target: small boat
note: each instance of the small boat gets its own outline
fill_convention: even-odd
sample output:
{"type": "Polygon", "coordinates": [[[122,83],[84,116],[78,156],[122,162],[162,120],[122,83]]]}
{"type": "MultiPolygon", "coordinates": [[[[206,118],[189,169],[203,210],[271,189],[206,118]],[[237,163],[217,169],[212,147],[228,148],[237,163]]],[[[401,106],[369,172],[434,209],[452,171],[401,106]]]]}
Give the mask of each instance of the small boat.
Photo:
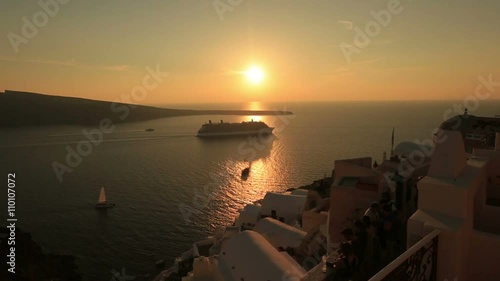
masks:
{"type": "Polygon", "coordinates": [[[95,208],[102,209],[111,208],[115,206],[115,204],[109,203],[107,201],[104,187],[101,187],[100,193],[99,196],[98,203],[95,204],[95,208]]]}
{"type": "Polygon", "coordinates": [[[152,128],[148,128],[144,131],[149,132],[156,131],[152,128]]]}
{"type": "Polygon", "coordinates": [[[252,165],[251,160],[248,165],[248,167],[244,168],[241,173],[241,179],[243,180],[247,180],[248,177],[250,172],[251,165],[251,163],[252,165]]]}
{"type": "Polygon", "coordinates": [[[250,172],[251,162],[248,167],[243,169],[241,173],[241,179],[243,180],[247,180],[248,177],[250,172]]]}
{"type": "Polygon", "coordinates": [[[244,169],[243,168],[241,175],[243,177],[248,177],[248,176],[250,172],[250,168],[248,167],[244,169]]]}
{"type": "Polygon", "coordinates": [[[165,264],[165,260],[161,259],[155,262],[155,267],[160,268],[164,266],[165,264]]]}

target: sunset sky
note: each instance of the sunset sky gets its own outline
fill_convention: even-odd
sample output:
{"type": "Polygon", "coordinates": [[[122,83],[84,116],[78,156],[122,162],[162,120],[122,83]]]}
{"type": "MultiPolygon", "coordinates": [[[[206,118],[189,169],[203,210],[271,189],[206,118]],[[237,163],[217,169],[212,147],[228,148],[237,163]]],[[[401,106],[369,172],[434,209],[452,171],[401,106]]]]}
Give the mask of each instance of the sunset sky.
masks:
{"type": "MultiPolygon", "coordinates": [[[[500,0],[472,1],[415,1],[401,0],[399,6],[388,0],[273,1],[269,0],[222,0],[218,1],[174,0],[137,1],[133,0],[93,0],[77,1],[61,0],[54,15],[29,38],[23,36],[23,16],[31,23],[35,20],[43,23],[43,10],[37,1],[0,1],[0,31],[2,38],[0,45],[0,90],[9,89],[113,101],[140,85],[148,73],[146,67],[170,73],[140,103],[155,104],[210,102],[336,100],[462,99],[474,93],[480,75],[485,77],[492,74],[495,81],[500,81],[500,0]],[[351,55],[349,63],[339,46],[343,43],[356,47],[354,40],[358,28],[364,31],[367,25],[380,26],[380,33],[368,37],[370,42],[351,55]],[[263,72],[264,78],[256,84],[248,80],[244,72],[254,65],[263,72]],[[370,11],[392,16],[383,26],[376,22],[370,11]],[[397,13],[379,11],[388,9],[389,4],[397,13]],[[22,36],[24,43],[11,44],[22,36]]],[[[493,96],[500,97],[500,88],[493,96]]],[[[56,1],[41,0],[42,4],[56,1]]]]}

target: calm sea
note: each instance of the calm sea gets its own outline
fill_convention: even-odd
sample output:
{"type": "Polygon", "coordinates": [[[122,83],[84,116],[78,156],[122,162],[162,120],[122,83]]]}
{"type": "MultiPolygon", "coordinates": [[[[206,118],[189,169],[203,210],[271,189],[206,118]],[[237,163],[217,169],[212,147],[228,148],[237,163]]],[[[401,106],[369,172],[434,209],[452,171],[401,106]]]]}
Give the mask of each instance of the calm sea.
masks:
{"type": "MultiPolygon", "coordinates": [[[[184,108],[268,109],[291,110],[296,115],[283,117],[269,116],[203,116],[168,118],[116,126],[114,132],[105,134],[102,141],[69,172],[64,174],[60,183],[51,165],[54,161],[66,164],[67,148],[76,149],[79,142],[86,139],[81,132],[84,128],[74,126],[0,130],[0,171],[5,178],[10,171],[17,174],[17,225],[32,234],[46,252],[76,255],[79,268],[86,281],[109,281],[113,270],[121,272],[123,268],[127,275],[155,274],[154,261],[164,258],[170,266],[174,258],[191,247],[192,243],[212,234],[214,228],[232,223],[239,209],[246,204],[262,198],[267,191],[280,191],[307,184],[332,172],[336,158],[371,156],[380,161],[383,151],[390,151],[392,127],[396,127],[395,142],[430,139],[434,128],[441,124],[445,111],[462,102],[342,102],[338,103],[239,104],[227,105],[183,105],[184,108]],[[209,119],[226,121],[261,120],[277,128],[273,138],[253,143],[244,138],[234,139],[203,140],[195,137],[196,130],[209,119]],[[101,185],[106,187],[108,199],[117,206],[105,212],[94,210],[101,185]],[[240,171],[248,165],[245,161],[255,155],[248,181],[240,180],[240,171]],[[154,128],[155,132],[145,132],[145,128],[154,128]]],[[[500,114],[500,102],[487,101],[480,104],[478,109],[470,114],[485,116],[500,114]]],[[[0,206],[6,206],[6,192],[2,192],[0,206]]],[[[0,219],[5,222],[7,211],[2,209],[0,219]]]]}

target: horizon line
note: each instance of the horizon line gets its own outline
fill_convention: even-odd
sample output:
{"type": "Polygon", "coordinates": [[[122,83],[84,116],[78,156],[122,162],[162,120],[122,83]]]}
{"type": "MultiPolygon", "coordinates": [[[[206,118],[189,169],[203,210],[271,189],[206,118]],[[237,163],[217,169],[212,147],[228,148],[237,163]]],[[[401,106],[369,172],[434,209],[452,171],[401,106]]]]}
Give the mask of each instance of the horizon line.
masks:
{"type": "MultiPolygon", "coordinates": [[[[315,103],[330,102],[328,103],[337,102],[450,102],[462,101],[469,96],[464,96],[463,98],[443,99],[325,99],[303,100],[274,100],[260,101],[256,100],[252,101],[238,101],[216,102],[181,102],[169,102],[147,103],[142,103],[137,105],[151,106],[166,105],[182,105],[205,104],[245,104],[254,102],[271,104],[274,103],[315,103]]],[[[85,97],[81,97],[64,95],[51,94],[22,90],[5,89],[0,95],[9,91],[22,93],[43,95],[66,98],[82,99],[95,101],[110,102],[116,102],[116,100],[97,99],[85,97]]],[[[494,101],[500,101],[500,97],[491,97],[485,100],[494,101]]]]}

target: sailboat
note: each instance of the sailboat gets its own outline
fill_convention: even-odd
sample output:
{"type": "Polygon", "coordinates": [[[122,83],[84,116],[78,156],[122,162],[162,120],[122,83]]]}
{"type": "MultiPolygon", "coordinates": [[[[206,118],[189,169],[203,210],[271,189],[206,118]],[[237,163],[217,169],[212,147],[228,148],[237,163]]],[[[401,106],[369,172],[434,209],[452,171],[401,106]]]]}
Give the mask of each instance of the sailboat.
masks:
{"type": "Polygon", "coordinates": [[[111,208],[115,206],[115,204],[109,203],[107,201],[104,187],[101,187],[99,196],[98,203],[95,204],[95,208],[101,208],[99,209],[107,208],[111,208]]]}

